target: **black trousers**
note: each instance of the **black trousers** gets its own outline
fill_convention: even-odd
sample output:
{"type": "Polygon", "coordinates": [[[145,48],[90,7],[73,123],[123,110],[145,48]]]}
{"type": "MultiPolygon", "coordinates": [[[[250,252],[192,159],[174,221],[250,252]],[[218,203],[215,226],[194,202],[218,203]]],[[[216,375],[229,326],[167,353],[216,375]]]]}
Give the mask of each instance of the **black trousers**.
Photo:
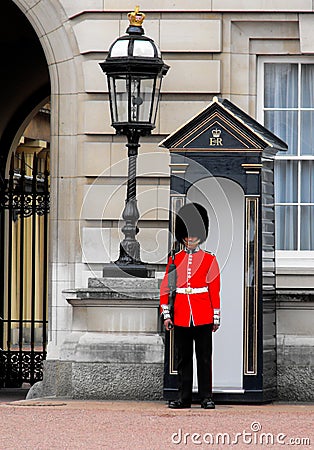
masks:
{"type": "Polygon", "coordinates": [[[175,346],[177,354],[178,386],[178,399],[184,402],[190,404],[192,400],[193,368],[193,341],[195,341],[195,349],[197,365],[198,393],[201,401],[212,396],[212,324],[206,325],[183,327],[175,326],[174,330],[175,346]]]}

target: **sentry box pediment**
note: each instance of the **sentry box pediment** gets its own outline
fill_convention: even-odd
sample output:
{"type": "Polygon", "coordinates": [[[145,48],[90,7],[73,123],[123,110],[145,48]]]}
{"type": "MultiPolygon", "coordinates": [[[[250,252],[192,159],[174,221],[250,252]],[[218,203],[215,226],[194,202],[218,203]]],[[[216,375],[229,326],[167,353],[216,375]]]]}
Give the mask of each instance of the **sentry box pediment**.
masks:
{"type": "Polygon", "coordinates": [[[253,152],[267,150],[272,153],[271,149],[277,150],[287,150],[287,145],[280,139],[228,100],[214,97],[214,100],[202,111],[174,132],[159,144],[165,147],[172,151],[181,151],[212,152],[253,152]]]}
{"type": "Polygon", "coordinates": [[[172,188],[181,190],[180,185],[184,181],[185,186],[195,183],[199,178],[207,177],[209,172],[212,176],[228,178],[240,184],[246,194],[259,194],[260,189],[259,178],[247,177],[248,174],[261,174],[264,169],[273,171],[273,161],[275,154],[279,151],[287,151],[287,145],[280,139],[235,105],[226,99],[214,97],[213,101],[201,112],[184,124],[162,141],[159,145],[169,149],[171,156],[171,175],[178,175],[180,179],[172,179],[172,188]]]}
{"type": "MultiPolygon", "coordinates": [[[[201,203],[208,211],[210,227],[208,239],[204,244],[205,249],[216,254],[221,270],[221,311],[222,323],[218,332],[214,334],[213,389],[215,398],[226,401],[261,402],[276,399],[276,392],[275,263],[274,161],[275,153],[287,150],[287,145],[280,139],[228,100],[215,98],[206,108],[162,141],[161,145],[169,149],[171,173],[170,180],[170,215],[169,220],[170,236],[174,235],[175,212],[186,202],[192,201],[201,203]]],[[[176,366],[174,354],[174,338],[171,334],[166,337],[164,398],[171,399],[176,397],[176,366]]],[[[169,242],[170,249],[174,242],[169,242]]]]}

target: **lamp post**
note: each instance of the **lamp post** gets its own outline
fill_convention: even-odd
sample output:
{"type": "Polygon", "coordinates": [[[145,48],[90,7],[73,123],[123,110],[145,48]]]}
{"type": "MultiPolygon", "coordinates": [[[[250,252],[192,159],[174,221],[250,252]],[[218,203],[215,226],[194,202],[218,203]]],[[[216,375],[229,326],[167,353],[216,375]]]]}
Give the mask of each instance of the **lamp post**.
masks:
{"type": "Polygon", "coordinates": [[[106,60],[99,65],[107,76],[112,124],[118,134],[126,135],[128,152],[128,169],[127,192],[124,209],[122,215],[125,222],[122,231],[125,236],[120,245],[119,259],[114,263],[126,273],[144,277],[149,275],[140,257],[140,245],[136,238],[138,231],[137,223],[139,218],[136,195],[136,167],[140,136],[149,135],[154,128],[159,100],[162,78],[167,72],[169,68],[162,60],[160,51],[152,39],[145,36],[142,26],[145,15],[139,11],[138,5],[133,12],[128,14],[130,24],[126,31],[126,35],[119,37],[111,46],[106,60]]]}

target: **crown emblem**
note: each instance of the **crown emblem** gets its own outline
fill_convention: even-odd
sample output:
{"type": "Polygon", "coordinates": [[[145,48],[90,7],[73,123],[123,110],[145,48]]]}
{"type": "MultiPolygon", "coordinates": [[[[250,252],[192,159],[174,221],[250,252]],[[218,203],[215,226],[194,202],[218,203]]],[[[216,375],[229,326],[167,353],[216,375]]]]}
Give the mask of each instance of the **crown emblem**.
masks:
{"type": "Polygon", "coordinates": [[[139,6],[136,6],[134,11],[129,13],[128,14],[128,18],[131,26],[135,26],[139,27],[143,25],[142,24],[145,18],[145,14],[139,11],[139,6]]]}
{"type": "Polygon", "coordinates": [[[217,128],[216,128],[212,130],[211,129],[212,135],[214,138],[219,138],[221,134],[221,130],[217,128]]]}

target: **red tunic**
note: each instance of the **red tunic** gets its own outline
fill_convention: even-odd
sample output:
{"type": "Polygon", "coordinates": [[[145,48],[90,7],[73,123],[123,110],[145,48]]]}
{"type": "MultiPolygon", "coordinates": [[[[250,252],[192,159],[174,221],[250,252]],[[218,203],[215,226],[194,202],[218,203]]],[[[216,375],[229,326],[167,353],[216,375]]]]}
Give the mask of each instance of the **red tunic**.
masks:
{"type": "MultiPolygon", "coordinates": [[[[176,293],[174,308],[174,325],[189,327],[192,319],[193,325],[203,325],[213,323],[213,319],[214,309],[220,309],[220,276],[219,267],[215,256],[208,252],[201,250],[191,253],[187,253],[184,249],[175,255],[175,263],[177,270],[177,288],[201,288],[208,287],[208,292],[196,293],[189,294],[183,293],[176,293]]],[[[160,305],[165,305],[169,303],[168,272],[170,263],[172,262],[170,257],[167,267],[165,275],[162,281],[160,289],[160,305]]]]}

